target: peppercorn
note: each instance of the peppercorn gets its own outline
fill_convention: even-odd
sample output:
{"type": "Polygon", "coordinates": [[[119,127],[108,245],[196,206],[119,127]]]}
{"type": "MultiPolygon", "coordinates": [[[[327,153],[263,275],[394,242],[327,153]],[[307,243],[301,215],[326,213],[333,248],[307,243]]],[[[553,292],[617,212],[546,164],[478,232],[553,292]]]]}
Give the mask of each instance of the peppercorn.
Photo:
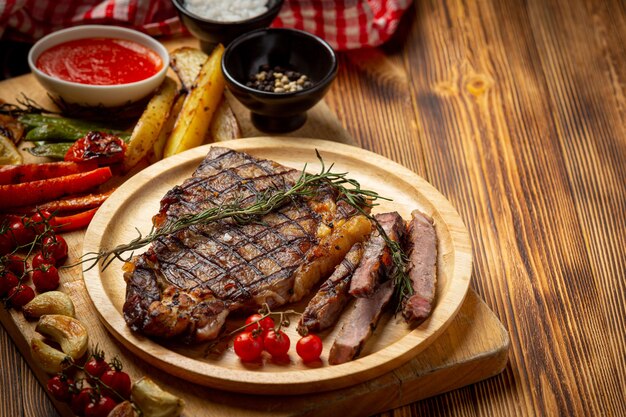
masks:
{"type": "Polygon", "coordinates": [[[312,87],[313,83],[309,79],[307,75],[279,66],[272,68],[267,64],[260,66],[258,72],[250,76],[246,86],[257,89],[261,91],[280,93],[287,93],[299,91],[312,87]]]}

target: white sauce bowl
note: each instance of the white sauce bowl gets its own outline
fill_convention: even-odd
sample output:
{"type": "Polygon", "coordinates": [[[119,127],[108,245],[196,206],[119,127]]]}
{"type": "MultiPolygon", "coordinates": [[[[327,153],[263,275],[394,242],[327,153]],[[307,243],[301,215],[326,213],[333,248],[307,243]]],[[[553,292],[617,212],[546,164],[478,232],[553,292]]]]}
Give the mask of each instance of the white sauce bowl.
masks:
{"type": "Polygon", "coordinates": [[[121,27],[100,25],[83,25],[61,30],[50,34],[39,40],[30,50],[28,56],[28,63],[32,72],[40,83],[51,95],[59,97],[68,103],[91,106],[118,107],[138,101],[144,98],[154,91],[164,81],[169,65],[169,55],[167,49],[159,42],[149,36],[137,31],[121,27]],[[114,85],[92,85],[66,81],[49,75],[36,68],[36,61],[43,52],[56,45],[70,41],[85,38],[115,38],[133,41],[150,49],[159,55],[163,64],[161,70],[152,76],[143,80],[131,83],[114,85]]]}

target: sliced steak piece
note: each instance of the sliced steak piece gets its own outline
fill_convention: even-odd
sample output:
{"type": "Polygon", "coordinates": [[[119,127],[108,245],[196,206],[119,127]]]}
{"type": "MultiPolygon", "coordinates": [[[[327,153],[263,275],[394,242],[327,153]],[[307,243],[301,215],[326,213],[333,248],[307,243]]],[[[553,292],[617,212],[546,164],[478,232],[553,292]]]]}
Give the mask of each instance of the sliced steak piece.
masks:
{"type": "Polygon", "coordinates": [[[403,301],[403,316],[408,323],[416,325],[422,322],[430,315],[436,294],[437,276],[436,264],[437,258],[437,238],[432,219],[415,209],[408,227],[407,246],[406,251],[409,261],[407,268],[407,272],[412,282],[413,294],[403,301]]]}
{"type": "Polygon", "coordinates": [[[302,333],[324,330],[334,325],[348,302],[352,298],[348,293],[351,278],[361,259],[363,252],[363,245],[357,242],[350,250],[342,262],[338,265],[333,273],[322,285],[318,291],[308,304],[299,321],[298,328],[302,333]]]}
{"type": "Polygon", "coordinates": [[[393,281],[387,281],[380,285],[371,298],[358,298],[355,303],[354,307],[337,336],[331,349],[329,355],[329,363],[334,365],[348,362],[358,355],[366,342],[373,332],[382,314],[385,307],[393,296],[393,281]]]}
{"type": "MultiPolygon", "coordinates": [[[[149,336],[195,341],[210,340],[218,335],[229,313],[236,310],[256,310],[264,303],[272,307],[299,300],[322,278],[327,277],[355,243],[364,240],[372,230],[370,221],[340,199],[332,187],[322,187],[312,198],[293,200],[282,207],[249,223],[239,224],[230,219],[191,227],[155,240],[148,250],[125,266],[127,287],[124,316],[131,329],[149,336]]],[[[272,161],[258,159],[244,153],[214,146],[191,177],[168,192],[162,200],[160,210],[153,220],[157,228],[186,215],[193,215],[209,208],[232,203],[247,206],[254,203],[261,193],[290,189],[301,173],[272,161]]]]}
{"type": "MultiPolygon", "coordinates": [[[[371,296],[381,282],[382,282],[392,266],[392,258],[388,247],[383,237],[376,228],[366,243],[362,260],[353,275],[350,286],[350,294],[357,297],[367,297],[371,296]]],[[[391,240],[399,242],[402,240],[405,229],[405,225],[401,216],[396,212],[376,214],[375,217],[391,240]]]]}

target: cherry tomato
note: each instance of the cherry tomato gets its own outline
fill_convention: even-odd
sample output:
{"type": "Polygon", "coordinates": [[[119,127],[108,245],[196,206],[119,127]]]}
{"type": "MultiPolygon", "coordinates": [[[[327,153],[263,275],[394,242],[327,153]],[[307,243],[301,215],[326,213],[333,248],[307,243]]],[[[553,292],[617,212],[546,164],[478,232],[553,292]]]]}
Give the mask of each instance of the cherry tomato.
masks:
{"type": "Polygon", "coordinates": [[[19,245],[25,245],[33,241],[35,236],[33,231],[25,226],[23,219],[17,218],[10,222],[9,227],[9,234],[13,236],[14,241],[19,245]]]}
{"type": "Polygon", "coordinates": [[[251,332],[257,329],[261,328],[262,330],[261,334],[263,338],[266,336],[269,330],[274,328],[275,324],[273,319],[269,316],[264,318],[261,314],[253,314],[246,319],[246,325],[248,325],[245,330],[247,332],[251,332]],[[259,322],[255,325],[252,323],[259,322]]]}
{"type": "Polygon", "coordinates": [[[33,271],[32,279],[36,289],[40,293],[50,291],[57,289],[59,285],[59,276],[58,271],[56,267],[52,265],[42,265],[40,268],[33,271]]]}
{"type": "Polygon", "coordinates": [[[0,234],[0,256],[7,254],[11,252],[15,249],[15,243],[13,239],[10,235],[8,231],[6,233],[0,234]]]}
{"type": "Polygon", "coordinates": [[[32,300],[35,296],[34,290],[30,287],[23,284],[19,284],[19,285],[11,289],[8,294],[8,298],[13,306],[21,307],[25,305],[32,300]]]}
{"type": "Polygon", "coordinates": [[[109,364],[102,358],[92,357],[84,366],[84,370],[93,377],[100,377],[106,372],[110,370],[109,364]]]}
{"type": "Polygon", "coordinates": [[[87,405],[91,403],[93,398],[95,394],[95,390],[91,387],[87,387],[82,389],[79,393],[72,396],[70,404],[70,407],[73,413],[79,416],[84,415],[84,411],[87,405]]]}
{"type": "Polygon", "coordinates": [[[64,238],[60,236],[52,234],[45,237],[42,242],[43,247],[42,251],[45,256],[51,256],[59,262],[60,262],[66,259],[68,254],[68,247],[66,242],[64,238]]]}
{"type": "Polygon", "coordinates": [[[238,357],[243,361],[247,362],[254,361],[260,358],[263,350],[263,343],[260,336],[255,336],[250,332],[242,332],[235,337],[234,344],[234,350],[238,357]]]}
{"type": "Polygon", "coordinates": [[[9,271],[4,271],[4,273],[0,274],[0,297],[3,297],[9,293],[9,291],[18,285],[19,281],[16,275],[9,271]]]}
{"type": "Polygon", "coordinates": [[[107,417],[111,411],[117,405],[115,401],[111,398],[107,396],[101,396],[97,401],[91,402],[85,407],[84,412],[84,417],[107,417]]]}
{"type": "Polygon", "coordinates": [[[264,339],[264,347],[266,351],[275,357],[285,356],[289,350],[290,344],[290,340],[288,335],[282,331],[277,332],[272,328],[267,334],[264,339]]]}
{"type": "Polygon", "coordinates": [[[73,384],[73,380],[68,378],[65,374],[61,374],[53,377],[48,380],[47,384],[47,388],[50,393],[56,400],[64,402],[68,402],[72,397],[70,388],[73,384]]]}
{"type": "Polygon", "coordinates": [[[8,270],[14,273],[18,276],[20,276],[24,273],[25,269],[28,269],[28,263],[21,257],[17,255],[12,254],[4,256],[3,263],[8,270]]]}
{"type": "Polygon", "coordinates": [[[317,360],[320,356],[322,351],[323,345],[321,340],[316,334],[310,334],[298,340],[296,347],[297,354],[301,357],[304,362],[308,362],[317,360]]]}
{"type": "Polygon", "coordinates": [[[51,255],[47,254],[43,254],[42,252],[38,252],[33,258],[32,261],[32,265],[33,269],[38,269],[42,267],[42,265],[51,265],[56,266],[56,261],[51,255]]]}
{"type": "Polygon", "coordinates": [[[106,385],[119,394],[125,398],[129,398],[131,391],[131,380],[128,374],[122,371],[111,369],[102,374],[101,379],[102,383],[106,385]]]}
{"type": "Polygon", "coordinates": [[[32,215],[26,225],[31,228],[38,234],[43,234],[46,230],[46,223],[52,227],[56,226],[55,218],[52,215],[48,210],[42,210],[32,215]]]}

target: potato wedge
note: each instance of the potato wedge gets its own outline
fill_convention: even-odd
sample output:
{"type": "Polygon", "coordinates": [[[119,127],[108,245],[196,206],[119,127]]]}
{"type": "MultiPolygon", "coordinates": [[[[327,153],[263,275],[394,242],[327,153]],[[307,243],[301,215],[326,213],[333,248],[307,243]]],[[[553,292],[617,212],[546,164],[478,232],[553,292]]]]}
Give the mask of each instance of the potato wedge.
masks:
{"type": "Polygon", "coordinates": [[[224,49],[222,45],[218,45],[204,65],[194,86],[187,97],[171,135],[166,144],[164,156],[167,157],[197,146],[203,143],[213,116],[222,98],[225,84],[221,69],[221,60],[224,49]]]}
{"type": "Polygon", "coordinates": [[[133,130],[128,146],[123,164],[124,171],[127,171],[135,165],[151,151],[166,120],[176,96],[177,90],[176,82],[172,79],[167,77],[159,89],[149,102],[145,110],[133,130]]]}
{"type": "Polygon", "coordinates": [[[233,111],[225,97],[224,96],[214,115],[209,128],[209,139],[215,142],[225,141],[235,139],[241,137],[241,131],[233,111]]]}
{"type": "Polygon", "coordinates": [[[153,146],[153,149],[150,155],[150,163],[155,163],[163,158],[164,149],[168,139],[171,134],[186,97],[186,94],[180,94],[177,98],[173,105],[165,122],[162,127],[158,137],[153,146]]]}
{"type": "Polygon", "coordinates": [[[175,50],[170,53],[170,65],[180,80],[183,87],[186,91],[191,91],[196,80],[203,66],[209,57],[206,53],[196,48],[186,47],[182,47],[175,50]]]}

